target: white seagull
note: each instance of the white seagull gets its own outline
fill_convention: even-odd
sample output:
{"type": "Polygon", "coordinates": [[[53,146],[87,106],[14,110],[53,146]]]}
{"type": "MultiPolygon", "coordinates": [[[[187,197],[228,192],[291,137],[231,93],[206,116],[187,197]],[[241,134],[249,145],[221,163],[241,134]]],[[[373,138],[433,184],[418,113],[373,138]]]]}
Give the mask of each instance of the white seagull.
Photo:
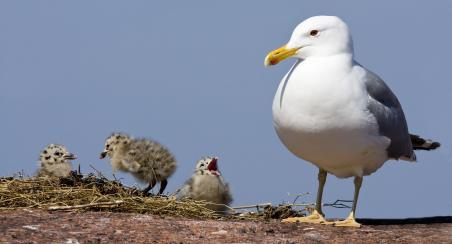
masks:
{"type": "Polygon", "coordinates": [[[363,177],[371,174],[377,170],[389,159],[416,161],[416,156],[412,149],[431,150],[437,148],[440,144],[408,133],[408,128],[402,108],[397,98],[383,80],[354,60],[352,39],[348,27],[340,18],[333,16],[316,16],[305,20],[296,27],[288,43],[280,48],[269,53],[265,59],[265,66],[274,65],[289,57],[294,57],[298,60],[281,81],[273,101],[273,120],[276,131],[283,144],[295,155],[316,165],[319,169],[318,177],[319,183],[315,210],[310,216],[298,218],[290,218],[283,221],[290,222],[327,223],[321,208],[323,190],[328,172],[340,178],[354,177],[355,190],[352,211],[346,220],[334,222],[336,226],[361,227],[355,220],[355,214],[358,197],[363,177]]]}

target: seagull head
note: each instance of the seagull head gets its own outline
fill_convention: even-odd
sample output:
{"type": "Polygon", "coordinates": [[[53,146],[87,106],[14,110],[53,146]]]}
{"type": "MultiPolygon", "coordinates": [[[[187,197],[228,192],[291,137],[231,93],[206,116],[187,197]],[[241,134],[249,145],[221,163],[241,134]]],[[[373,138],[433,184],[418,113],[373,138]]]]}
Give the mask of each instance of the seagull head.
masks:
{"type": "Polygon", "coordinates": [[[310,57],[319,57],[330,56],[344,53],[353,54],[353,47],[351,35],[347,26],[341,19],[335,16],[315,16],[305,20],[298,25],[293,32],[290,39],[287,44],[269,53],[265,59],[265,66],[274,65],[287,58],[291,57],[295,57],[299,59],[306,59],[310,57]]]}
{"type": "Polygon", "coordinates": [[[220,176],[221,174],[218,169],[218,164],[217,166],[218,158],[219,157],[206,157],[201,159],[197,162],[196,169],[196,174],[204,175],[204,174],[216,176],[220,176]]]}
{"type": "Polygon", "coordinates": [[[129,135],[122,133],[114,133],[106,139],[104,149],[101,153],[100,155],[100,159],[102,159],[108,156],[111,158],[114,152],[120,150],[122,147],[130,145],[132,139],[129,135]]]}
{"type": "Polygon", "coordinates": [[[50,144],[42,151],[40,155],[40,159],[41,165],[53,165],[57,164],[68,163],[72,160],[73,160],[77,158],[74,154],[69,152],[64,146],[56,144],[50,144]]]}

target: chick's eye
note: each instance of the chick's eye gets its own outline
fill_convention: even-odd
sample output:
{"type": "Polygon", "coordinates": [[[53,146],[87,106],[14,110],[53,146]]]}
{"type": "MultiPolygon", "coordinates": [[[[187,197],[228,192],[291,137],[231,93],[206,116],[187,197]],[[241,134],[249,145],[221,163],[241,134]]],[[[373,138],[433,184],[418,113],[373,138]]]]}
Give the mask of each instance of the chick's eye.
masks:
{"type": "Polygon", "coordinates": [[[318,30],[311,30],[309,34],[311,35],[309,36],[316,36],[320,33],[319,32],[318,30]]]}

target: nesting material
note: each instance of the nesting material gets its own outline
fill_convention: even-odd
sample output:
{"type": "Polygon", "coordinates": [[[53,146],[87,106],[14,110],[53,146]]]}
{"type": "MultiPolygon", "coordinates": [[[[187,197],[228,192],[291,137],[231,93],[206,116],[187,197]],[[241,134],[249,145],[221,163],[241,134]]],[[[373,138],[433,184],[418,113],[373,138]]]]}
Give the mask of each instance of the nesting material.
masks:
{"type": "Polygon", "coordinates": [[[144,194],[138,189],[124,186],[118,181],[109,180],[98,173],[99,177],[92,174],[84,176],[72,171],[69,177],[23,178],[5,177],[0,179],[0,210],[10,210],[24,208],[35,208],[56,211],[68,210],[73,211],[104,211],[149,214],[197,219],[219,219],[264,221],[288,216],[298,216],[303,213],[299,211],[290,211],[291,206],[283,206],[262,208],[256,212],[242,211],[236,211],[232,214],[225,216],[208,208],[210,202],[190,199],[177,200],[173,197],[155,196],[144,194]]]}
{"type": "Polygon", "coordinates": [[[126,187],[117,181],[111,181],[103,177],[96,177],[91,174],[85,177],[72,172],[71,176],[59,178],[54,177],[42,178],[17,179],[12,177],[6,178],[0,178],[0,210],[23,208],[38,208],[50,210],[63,206],[69,206],[86,205],[84,208],[75,208],[80,211],[94,210],[99,211],[125,212],[134,213],[143,213],[167,216],[176,216],[203,219],[216,219],[222,217],[206,207],[207,203],[202,201],[196,201],[187,199],[179,201],[174,198],[170,198],[161,196],[151,196],[143,194],[138,189],[126,187]]]}

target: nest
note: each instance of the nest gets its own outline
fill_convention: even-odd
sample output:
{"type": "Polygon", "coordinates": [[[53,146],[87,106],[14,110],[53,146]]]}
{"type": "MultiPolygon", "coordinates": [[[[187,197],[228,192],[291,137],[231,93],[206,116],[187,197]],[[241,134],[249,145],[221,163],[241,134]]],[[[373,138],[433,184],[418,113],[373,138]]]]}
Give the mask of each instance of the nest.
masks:
{"type": "Polygon", "coordinates": [[[267,205],[260,209],[255,212],[245,212],[239,215],[240,219],[248,220],[261,221],[268,221],[274,219],[280,220],[291,217],[302,217],[307,215],[305,214],[311,210],[307,208],[301,209],[295,209],[292,204],[281,204],[277,206],[267,205]]]}
{"type": "Polygon", "coordinates": [[[177,200],[173,197],[157,196],[146,195],[137,189],[123,186],[119,181],[112,181],[102,177],[97,177],[92,174],[85,177],[73,172],[70,177],[58,178],[31,178],[25,179],[9,177],[5,178],[0,178],[0,210],[16,209],[21,208],[38,208],[48,210],[53,210],[76,209],[82,211],[92,210],[97,211],[123,212],[130,213],[144,213],[165,216],[174,216],[204,219],[217,219],[222,217],[222,215],[206,208],[207,202],[197,201],[188,199],[184,200],[177,200]]]}
{"type": "Polygon", "coordinates": [[[156,196],[149,194],[143,194],[139,189],[125,186],[117,180],[110,180],[98,173],[98,176],[91,174],[84,176],[73,171],[69,177],[53,178],[22,178],[8,177],[0,178],[0,210],[7,210],[23,208],[37,208],[51,211],[62,210],[91,211],[103,211],[146,214],[203,219],[227,219],[260,221],[272,219],[279,219],[291,216],[301,216],[300,212],[293,209],[289,206],[281,205],[276,207],[268,206],[261,211],[236,214],[233,208],[229,207],[232,213],[227,215],[210,210],[206,206],[211,203],[203,201],[197,201],[189,199],[178,200],[174,197],[162,196],[156,196]]]}

